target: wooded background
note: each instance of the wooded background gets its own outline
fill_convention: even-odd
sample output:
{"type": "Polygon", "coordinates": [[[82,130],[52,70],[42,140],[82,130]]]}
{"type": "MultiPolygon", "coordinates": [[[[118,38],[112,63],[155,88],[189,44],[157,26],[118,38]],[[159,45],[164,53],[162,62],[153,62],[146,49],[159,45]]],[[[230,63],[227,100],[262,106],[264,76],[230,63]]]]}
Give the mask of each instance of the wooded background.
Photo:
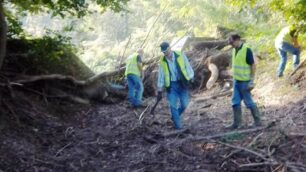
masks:
{"type": "MultiPolygon", "coordinates": [[[[274,48],[274,39],[281,28],[289,24],[301,24],[305,30],[305,20],[306,16],[305,5],[305,0],[254,0],[250,1],[246,0],[233,1],[221,0],[182,0],[178,1],[170,0],[157,1],[143,0],[132,0],[127,3],[127,0],[115,1],[104,1],[96,0],[92,1],[76,0],[72,1],[66,0],[56,3],[49,1],[11,1],[2,1],[3,10],[1,10],[7,18],[9,38],[20,38],[33,39],[45,36],[60,38],[61,41],[72,43],[76,48],[73,52],[77,54],[94,72],[100,72],[115,69],[124,61],[125,57],[132,53],[144,43],[145,51],[145,58],[149,59],[159,54],[159,43],[164,40],[170,41],[181,38],[183,35],[194,37],[213,37],[218,36],[218,28],[229,28],[238,31],[245,38],[255,51],[269,52],[269,58],[275,58],[276,54],[274,48]]],[[[305,31],[303,31],[300,37],[302,43],[305,38],[305,31]]]]}

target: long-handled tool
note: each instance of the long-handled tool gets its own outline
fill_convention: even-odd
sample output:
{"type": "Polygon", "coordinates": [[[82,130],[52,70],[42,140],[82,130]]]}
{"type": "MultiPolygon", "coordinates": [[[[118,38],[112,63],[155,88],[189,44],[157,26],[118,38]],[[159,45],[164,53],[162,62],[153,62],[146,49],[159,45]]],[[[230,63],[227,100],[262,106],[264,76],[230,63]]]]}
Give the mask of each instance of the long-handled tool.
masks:
{"type": "Polygon", "coordinates": [[[153,116],[154,114],[155,108],[156,108],[158,104],[162,99],[162,97],[161,96],[157,96],[156,99],[156,101],[150,112],[153,116]]]}

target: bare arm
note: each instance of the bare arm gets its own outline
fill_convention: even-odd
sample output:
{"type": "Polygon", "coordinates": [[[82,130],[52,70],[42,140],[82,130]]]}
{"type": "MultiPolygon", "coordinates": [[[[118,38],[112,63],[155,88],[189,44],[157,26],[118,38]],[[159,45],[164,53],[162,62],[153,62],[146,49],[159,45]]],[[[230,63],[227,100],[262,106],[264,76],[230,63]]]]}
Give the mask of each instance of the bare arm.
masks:
{"type": "Polygon", "coordinates": [[[183,55],[186,67],[187,73],[190,79],[193,79],[194,77],[194,72],[186,55],[184,54],[186,53],[182,53],[183,55]]]}
{"type": "Polygon", "coordinates": [[[255,62],[253,65],[252,63],[251,70],[251,77],[253,81],[255,78],[256,66],[255,62]]]}
{"type": "Polygon", "coordinates": [[[143,66],[141,62],[138,62],[137,64],[140,71],[142,71],[143,66]]]}
{"type": "Polygon", "coordinates": [[[143,64],[140,62],[137,63],[142,79],[144,77],[143,64]]]}
{"type": "Polygon", "coordinates": [[[158,91],[163,91],[163,90],[165,83],[164,78],[164,74],[162,69],[159,65],[159,69],[158,76],[157,85],[158,91]]]}
{"type": "Polygon", "coordinates": [[[140,76],[142,80],[144,77],[143,65],[142,60],[142,56],[138,55],[137,58],[137,66],[140,72],[140,75],[142,76],[140,76]]]}

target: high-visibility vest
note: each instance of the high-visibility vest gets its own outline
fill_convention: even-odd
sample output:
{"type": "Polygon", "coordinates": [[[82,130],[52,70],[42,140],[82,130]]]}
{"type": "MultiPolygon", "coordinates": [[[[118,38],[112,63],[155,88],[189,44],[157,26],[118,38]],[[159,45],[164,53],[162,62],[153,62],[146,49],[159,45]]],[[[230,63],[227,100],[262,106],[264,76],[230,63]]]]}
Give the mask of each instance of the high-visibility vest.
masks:
{"type": "Polygon", "coordinates": [[[290,32],[295,28],[291,27],[288,26],[288,27],[283,28],[278,35],[275,41],[276,45],[280,44],[284,42],[286,42],[292,44],[293,42],[293,38],[290,34],[290,32]]]}
{"type": "MultiPolygon", "coordinates": [[[[182,52],[178,51],[174,51],[176,63],[178,67],[179,72],[183,78],[182,82],[190,81],[190,77],[189,77],[186,69],[186,65],[184,59],[183,55],[182,57],[182,52]]],[[[160,66],[162,69],[164,73],[165,87],[168,88],[170,87],[171,79],[171,77],[170,72],[168,67],[168,63],[165,56],[162,56],[160,59],[160,66]]]]}
{"type": "Polygon", "coordinates": [[[242,81],[247,81],[251,80],[251,64],[250,66],[247,62],[247,51],[248,47],[247,46],[243,44],[243,45],[239,51],[237,53],[235,47],[232,52],[232,66],[233,76],[235,80],[242,81]]]}
{"type": "Polygon", "coordinates": [[[139,76],[140,76],[140,71],[138,66],[138,62],[137,59],[138,55],[139,54],[135,53],[131,55],[127,58],[126,62],[126,66],[125,75],[126,76],[129,74],[133,74],[139,76]]]}

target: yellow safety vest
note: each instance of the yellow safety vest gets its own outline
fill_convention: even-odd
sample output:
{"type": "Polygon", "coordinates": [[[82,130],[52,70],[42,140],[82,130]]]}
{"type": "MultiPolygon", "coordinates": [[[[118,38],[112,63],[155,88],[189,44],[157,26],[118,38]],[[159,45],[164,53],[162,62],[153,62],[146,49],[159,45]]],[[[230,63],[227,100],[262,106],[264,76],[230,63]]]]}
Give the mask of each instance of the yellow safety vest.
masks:
{"type": "Polygon", "coordinates": [[[290,34],[291,31],[294,30],[294,27],[291,26],[290,28],[289,26],[284,28],[283,28],[278,35],[275,41],[277,45],[282,44],[280,43],[286,42],[292,44],[293,44],[293,38],[290,34]]]}
{"type": "Polygon", "coordinates": [[[140,76],[140,71],[138,65],[137,58],[138,54],[136,53],[133,54],[127,58],[126,62],[126,66],[125,75],[126,76],[129,74],[133,74],[139,76],[140,76]]]}
{"type": "MultiPolygon", "coordinates": [[[[174,51],[175,57],[176,62],[179,68],[179,71],[180,73],[183,77],[183,82],[190,81],[190,77],[189,77],[186,69],[186,65],[184,59],[182,55],[182,52],[178,51],[174,51]]],[[[170,77],[170,72],[169,70],[167,61],[165,56],[162,56],[160,59],[160,66],[162,69],[164,73],[165,87],[168,88],[170,87],[171,80],[170,77]]]]}
{"type": "Polygon", "coordinates": [[[240,50],[236,53],[236,49],[234,48],[232,52],[232,64],[233,76],[235,80],[242,81],[247,81],[251,80],[251,66],[247,63],[246,58],[247,60],[247,46],[243,44],[243,45],[240,50]]]}

